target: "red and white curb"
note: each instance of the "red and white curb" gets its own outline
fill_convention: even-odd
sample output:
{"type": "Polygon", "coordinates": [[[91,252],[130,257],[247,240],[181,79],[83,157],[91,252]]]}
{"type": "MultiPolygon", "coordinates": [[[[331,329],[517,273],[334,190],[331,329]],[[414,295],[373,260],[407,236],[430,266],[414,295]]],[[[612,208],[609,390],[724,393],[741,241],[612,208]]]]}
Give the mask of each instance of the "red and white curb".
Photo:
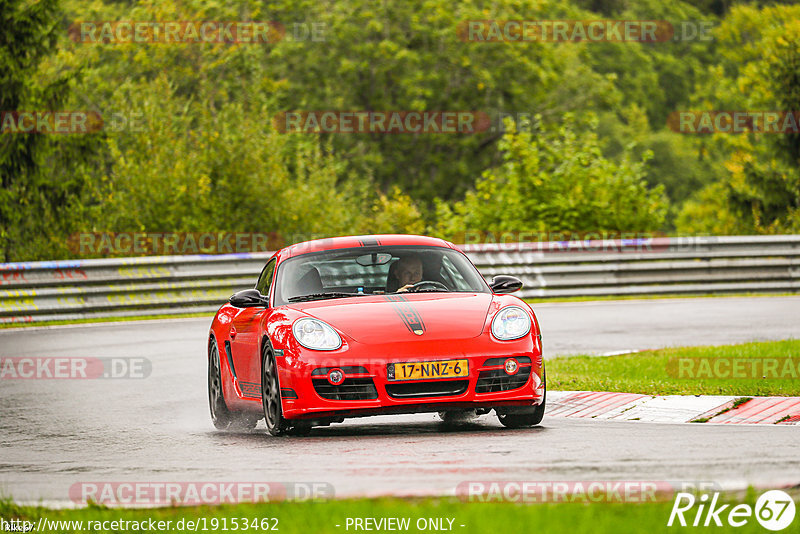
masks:
{"type": "Polygon", "coordinates": [[[561,417],[674,423],[679,422],[702,422],[728,424],[765,424],[800,425],[800,397],[754,397],[744,401],[736,401],[741,397],[725,396],[690,396],[676,395],[658,396],[613,392],[567,391],[548,391],[546,416],[561,417]]]}

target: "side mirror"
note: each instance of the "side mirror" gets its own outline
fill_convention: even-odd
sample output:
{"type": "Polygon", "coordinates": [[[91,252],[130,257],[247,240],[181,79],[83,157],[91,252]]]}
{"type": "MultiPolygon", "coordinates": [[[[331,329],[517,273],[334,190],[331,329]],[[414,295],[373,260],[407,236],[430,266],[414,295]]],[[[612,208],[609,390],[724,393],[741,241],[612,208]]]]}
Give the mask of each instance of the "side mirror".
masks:
{"type": "Polygon", "coordinates": [[[505,294],[512,293],[519,290],[523,287],[523,282],[519,279],[515,277],[506,275],[498,275],[493,278],[490,287],[493,292],[499,294],[505,294]]]}
{"type": "Polygon", "coordinates": [[[238,292],[231,296],[229,300],[230,304],[238,308],[257,307],[268,307],[268,297],[264,296],[256,289],[247,289],[238,292]]]}

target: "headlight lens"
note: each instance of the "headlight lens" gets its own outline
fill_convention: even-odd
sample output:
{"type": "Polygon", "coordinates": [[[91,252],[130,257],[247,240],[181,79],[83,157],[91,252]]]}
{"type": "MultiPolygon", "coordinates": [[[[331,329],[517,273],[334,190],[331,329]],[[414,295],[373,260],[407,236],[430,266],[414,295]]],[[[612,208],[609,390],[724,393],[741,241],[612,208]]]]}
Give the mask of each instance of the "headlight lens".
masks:
{"type": "Polygon", "coordinates": [[[337,332],[329,325],[319,320],[311,318],[301,318],[294,323],[293,328],[293,334],[297,341],[304,347],[315,350],[335,350],[341,347],[342,343],[341,339],[337,332]]]}
{"type": "Polygon", "coordinates": [[[527,312],[518,306],[509,306],[500,310],[495,316],[492,321],[491,329],[493,336],[500,340],[513,340],[524,336],[530,332],[531,326],[531,320],[527,312]]]}

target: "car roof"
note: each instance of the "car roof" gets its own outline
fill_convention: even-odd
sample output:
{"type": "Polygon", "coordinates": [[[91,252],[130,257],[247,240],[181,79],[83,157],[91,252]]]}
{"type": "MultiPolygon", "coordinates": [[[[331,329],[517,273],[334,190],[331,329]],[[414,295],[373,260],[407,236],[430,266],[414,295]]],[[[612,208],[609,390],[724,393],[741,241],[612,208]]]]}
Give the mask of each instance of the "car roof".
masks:
{"type": "Polygon", "coordinates": [[[432,246],[456,249],[452,243],[442,239],[424,236],[395,234],[379,235],[345,236],[321,239],[294,244],[279,250],[277,256],[282,260],[303,254],[336,249],[361,247],[382,246],[396,246],[400,245],[411,246],[432,246]]]}

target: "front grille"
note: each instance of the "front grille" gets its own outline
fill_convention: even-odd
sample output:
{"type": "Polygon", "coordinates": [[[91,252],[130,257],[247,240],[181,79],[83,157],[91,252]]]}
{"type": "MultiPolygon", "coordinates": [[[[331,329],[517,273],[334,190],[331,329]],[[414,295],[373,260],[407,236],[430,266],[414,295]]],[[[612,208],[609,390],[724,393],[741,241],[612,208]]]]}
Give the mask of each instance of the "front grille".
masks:
{"type": "Polygon", "coordinates": [[[531,368],[529,365],[524,367],[520,367],[518,372],[514,375],[508,375],[503,369],[485,370],[480,372],[476,385],[475,393],[488,393],[512,390],[524,386],[530,376],[531,368]]]}
{"type": "Polygon", "coordinates": [[[438,381],[403,383],[391,383],[386,385],[387,394],[391,397],[396,398],[415,398],[426,397],[453,396],[463,394],[467,389],[469,384],[468,380],[436,380],[438,381]]]}
{"type": "Polygon", "coordinates": [[[327,379],[315,379],[312,380],[315,391],[320,397],[330,400],[373,400],[378,398],[377,391],[372,378],[346,378],[342,384],[338,385],[333,385],[329,383],[327,379]]]}

